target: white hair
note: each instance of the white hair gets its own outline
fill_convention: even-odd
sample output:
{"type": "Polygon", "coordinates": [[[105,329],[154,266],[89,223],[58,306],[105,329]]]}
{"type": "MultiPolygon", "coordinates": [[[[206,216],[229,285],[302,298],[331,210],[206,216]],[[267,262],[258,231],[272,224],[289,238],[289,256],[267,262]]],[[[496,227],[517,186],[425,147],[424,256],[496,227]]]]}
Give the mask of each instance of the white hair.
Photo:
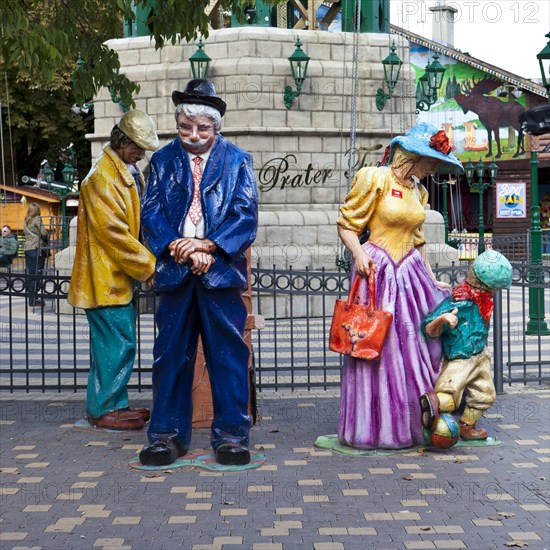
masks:
{"type": "Polygon", "coordinates": [[[204,116],[210,118],[214,123],[214,127],[217,133],[221,128],[221,114],[215,108],[201,104],[180,104],[176,106],[175,117],[176,121],[178,120],[178,116],[182,113],[191,118],[199,116],[204,116]]]}

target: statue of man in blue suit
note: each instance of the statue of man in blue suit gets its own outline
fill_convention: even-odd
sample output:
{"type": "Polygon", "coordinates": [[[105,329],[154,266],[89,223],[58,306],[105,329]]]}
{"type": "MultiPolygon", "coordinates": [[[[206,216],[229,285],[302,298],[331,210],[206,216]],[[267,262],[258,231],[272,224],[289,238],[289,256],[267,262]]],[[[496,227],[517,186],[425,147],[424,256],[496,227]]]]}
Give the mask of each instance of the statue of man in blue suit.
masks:
{"type": "Polygon", "coordinates": [[[151,157],[149,180],[142,207],[142,225],[145,237],[157,259],[154,284],[160,300],[157,316],[158,334],[154,347],[153,382],[153,408],[148,432],[149,444],[140,452],[140,461],[146,465],[168,465],[187,452],[190,444],[192,427],[192,385],[199,334],[202,341],[212,389],[214,415],[211,431],[211,444],[219,464],[243,465],[249,462],[248,363],[249,351],[243,339],[247,311],[242,298],[242,291],[247,288],[247,264],[245,253],[254,241],[257,230],[257,189],[250,155],[225,139],[219,132],[227,104],[217,96],[213,83],[202,79],[190,80],[183,92],[173,91],[172,98],[177,110],[175,114],[178,136],[151,157]]]}

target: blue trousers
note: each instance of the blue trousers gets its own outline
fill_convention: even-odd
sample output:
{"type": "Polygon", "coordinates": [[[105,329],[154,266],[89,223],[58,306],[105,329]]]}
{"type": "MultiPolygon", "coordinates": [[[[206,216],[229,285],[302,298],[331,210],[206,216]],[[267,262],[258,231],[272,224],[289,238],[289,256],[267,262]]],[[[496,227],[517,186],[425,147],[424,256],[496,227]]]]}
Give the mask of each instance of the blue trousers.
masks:
{"type": "Polygon", "coordinates": [[[28,296],[28,302],[30,306],[34,306],[36,302],[39,298],[38,294],[41,286],[39,283],[39,279],[45,266],[45,259],[39,249],[34,249],[25,251],[26,271],[28,278],[27,288],[28,296]]]}
{"type": "Polygon", "coordinates": [[[124,306],[115,306],[85,310],[90,328],[90,346],[92,361],[88,379],[86,409],[87,414],[94,418],[98,418],[106,413],[128,407],[128,398],[127,385],[131,375],[135,359],[136,347],[135,311],[132,304],[124,306]]]}
{"type": "Polygon", "coordinates": [[[247,312],[239,289],[207,289],[197,276],[191,275],[184,285],[175,291],[161,294],[157,317],[158,334],[154,345],[153,384],[153,409],[148,434],[151,443],[161,439],[173,439],[182,449],[189,449],[192,430],[192,387],[199,334],[201,336],[212,392],[214,415],[211,431],[211,445],[214,450],[220,445],[227,442],[248,445],[248,435],[251,422],[248,412],[248,365],[249,351],[243,339],[247,312]]]}

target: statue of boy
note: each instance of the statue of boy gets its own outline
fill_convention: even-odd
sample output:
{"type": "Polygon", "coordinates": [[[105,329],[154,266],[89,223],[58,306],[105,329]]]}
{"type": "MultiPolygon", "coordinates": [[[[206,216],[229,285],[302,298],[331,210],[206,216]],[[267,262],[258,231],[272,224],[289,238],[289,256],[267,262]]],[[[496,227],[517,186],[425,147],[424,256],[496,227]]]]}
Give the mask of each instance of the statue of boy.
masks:
{"type": "Polygon", "coordinates": [[[497,251],[490,250],[480,254],[471,267],[465,280],[455,288],[450,297],[441,302],[437,308],[424,319],[421,326],[425,335],[432,338],[441,337],[444,357],[441,370],[433,392],[425,393],[420,399],[423,427],[431,431],[436,428],[440,413],[449,413],[458,409],[464,396],[466,405],[459,423],[461,438],[467,440],[485,440],[488,435],[486,430],[476,427],[476,422],[494,402],[496,395],[491,370],[491,357],[487,344],[490,318],[493,310],[493,295],[501,289],[510,287],[512,280],[512,267],[509,261],[497,251]]]}

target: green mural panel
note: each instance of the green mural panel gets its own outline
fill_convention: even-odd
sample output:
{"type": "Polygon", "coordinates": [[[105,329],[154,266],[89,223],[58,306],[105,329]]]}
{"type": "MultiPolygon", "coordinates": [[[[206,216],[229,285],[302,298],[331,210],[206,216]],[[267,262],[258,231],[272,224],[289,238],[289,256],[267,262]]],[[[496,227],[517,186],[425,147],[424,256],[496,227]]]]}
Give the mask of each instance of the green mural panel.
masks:
{"type": "MultiPolygon", "coordinates": [[[[455,154],[464,162],[475,160],[493,158],[498,160],[525,159],[525,139],[519,123],[519,116],[525,109],[526,97],[523,93],[480,68],[476,68],[443,55],[438,60],[446,69],[442,85],[439,91],[437,101],[428,111],[419,113],[419,121],[425,121],[444,129],[450,137],[455,154]]],[[[424,47],[414,46],[411,49],[411,61],[416,74],[417,83],[424,74],[426,65],[432,60],[431,52],[424,47]]],[[[417,86],[417,100],[419,90],[417,86]]]]}

